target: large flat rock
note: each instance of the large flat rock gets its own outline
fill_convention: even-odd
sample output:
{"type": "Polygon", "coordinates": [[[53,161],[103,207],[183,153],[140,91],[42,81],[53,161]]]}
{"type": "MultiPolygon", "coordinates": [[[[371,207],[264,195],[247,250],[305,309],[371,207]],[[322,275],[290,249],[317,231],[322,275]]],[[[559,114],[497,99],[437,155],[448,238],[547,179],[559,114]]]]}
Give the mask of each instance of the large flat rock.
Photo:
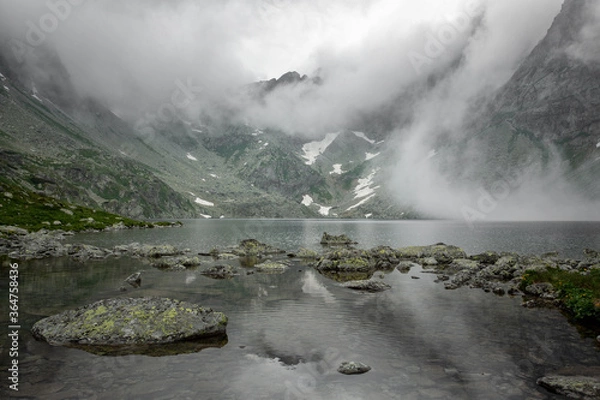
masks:
{"type": "Polygon", "coordinates": [[[32,329],[32,334],[36,339],[43,340],[53,345],[100,346],[138,346],[173,343],[183,341],[210,338],[225,334],[228,320],[224,314],[195,304],[164,298],[120,298],[101,300],[92,304],[45,318],[35,323],[32,329]]]}

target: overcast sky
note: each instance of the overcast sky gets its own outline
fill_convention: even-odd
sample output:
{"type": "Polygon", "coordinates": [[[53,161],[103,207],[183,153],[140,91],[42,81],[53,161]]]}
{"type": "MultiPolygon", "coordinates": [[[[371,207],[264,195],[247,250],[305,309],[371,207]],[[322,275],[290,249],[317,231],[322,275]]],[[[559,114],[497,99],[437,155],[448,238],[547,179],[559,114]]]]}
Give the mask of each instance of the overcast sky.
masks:
{"type": "MultiPolygon", "coordinates": [[[[196,87],[203,87],[205,97],[219,97],[228,90],[253,81],[273,78],[293,70],[313,76],[317,73],[327,79],[318,92],[305,94],[303,103],[296,92],[282,94],[263,109],[252,108],[248,113],[256,124],[277,125],[288,131],[321,131],[338,125],[356,111],[375,109],[397,96],[407,86],[424,77],[430,69],[443,64],[462,51],[478,52],[469,56],[491,76],[475,76],[495,86],[495,79],[506,80],[517,63],[544,34],[560,8],[561,0],[444,0],[181,0],[134,0],[122,1],[60,0],[38,1],[0,0],[0,34],[24,44],[29,49],[49,45],[56,49],[81,94],[100,97],[118,112],[131,107],[153,107],[169,98],[176,87],[176,80],[193,82],[196,87]],[[479,15],[484,18],[483,27],[477,31],[478,38],[469,37],[469,26],[479,15]],[[444,43],[431,44],[431,37],[446,38],[444,43]],[[31,46],[32,38],[37,40],[36,28],[44,38],[31,46]],[[435,54],[427,60],[418,57],[435,54]],[[476,46],[465,47],[475,40],[476,46]],[[285,122],[279,118],[286,113],[285,122]]],[[[26,58],[36,56],[33,50],[26,58]]]]}

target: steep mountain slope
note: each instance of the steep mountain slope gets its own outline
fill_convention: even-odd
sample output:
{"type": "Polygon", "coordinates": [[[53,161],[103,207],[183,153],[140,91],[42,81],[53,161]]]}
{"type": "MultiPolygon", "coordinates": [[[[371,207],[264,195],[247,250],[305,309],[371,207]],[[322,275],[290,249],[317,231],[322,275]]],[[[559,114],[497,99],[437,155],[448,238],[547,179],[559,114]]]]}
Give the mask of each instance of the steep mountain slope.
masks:
{"type": "Polygon", "coordinates": [[[85,130],[40,93],[36,91],[31,94],[18,84],[14,84],[3,75],[0,90],[0,150],[3,154],[0,169],[4,175],[11,178],[14,183],[75,203],[95,207],[130,216],[151,218],[195,215],[195,211],[191,203],[168,186],[140,164],[113,153],[96,140],[93,131],[85,130]]]}
{"type": "Polygon", "coordinates": [[[481,168],[462,172],[465,178],[486,176],[493,180],[498,170],[509,171],[516,176],[534,168],[541,174],[559,166],[564,172],[563,177],[590,198],[600,198],[600,182],[597,178],[600,168],[600,60],[600,28],[597,2],[590,0],[566,0],[546,36],[523,62],[483,115],[476,118],[471,131],[476,132],[450,151],[456,155],[463,154],[475,160],[481,168]]]}
{"type": "MultiPolygon", "coordinates": [[[[325,146],[319,141],[289,136],[280,131],[218,121],[190,122],[182,117],[167,124],[156,125],[144,132],[136,131],[132,125],[110,110],[92,99],[80,99],[67,83],[68,79],[63,72],[56,87],[44,81],[38,86],[21,71],[11,72],[10,76],[31,83],[25,84],[2,76],[3,85],[0,89],[0,150],[3,154],[0,168],[13,182],[58,198],[137,218],[180,217],[294,217],[299,218],[322,217],[360,217],[400,218],[415,215],[403,207],[394,207],[391,196],[375,199],[379,187],[372,181],[380,167],[370,165],[380,152],[379,145],[362,133],[343,132],[327,135],[334,139],[325,146]],[[315,153],[311,148],[316,142],[323,147],[315,153]]],[[[270,84],[283,85],[309,81],[294,73],[289,73],[270,84]]],[[[268,83],[260,83],[261,91],[268,83]]]]}

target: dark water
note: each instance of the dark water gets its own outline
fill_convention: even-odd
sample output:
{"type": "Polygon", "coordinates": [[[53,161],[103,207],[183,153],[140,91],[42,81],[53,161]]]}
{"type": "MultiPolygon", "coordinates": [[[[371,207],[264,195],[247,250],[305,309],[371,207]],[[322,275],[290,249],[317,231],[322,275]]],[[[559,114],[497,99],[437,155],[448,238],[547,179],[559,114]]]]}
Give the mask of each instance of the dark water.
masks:
{"type": "MultiPolygon", "coordinates": [[[[436,277],[413,270],[408,276],[395,271],[382,277],[393,289],[376,295],[351,292],[307,267],[298,264],[281,275],[243,274],[227,281],[210,280],[194,269],[183,272],[161,272],[137,260],[124,259],[82,263],[54,259],[20,263],[20,398],[53,399],[447,399],[557,399],[535,385],[535,380],[546,373],[565,372],[600,373],[600,353],[593,339],[583,339],[558,311],[523,309],[519,298],[501,298],[473,289],[446,291],[432,280],[436,277]],[[33,340],[27,331],[41,317],[108,297],[161,295],[206,305],[229,315],[228,342],[224,347],[205,349],[198,353],[164,357],[132,356],[102,357],[79,350],[55,347],[33,340]],[[341,361],[358,360],[373,367],[366,375],[346,377],[336,372],[341,361]],[[118,290],[125,276],[143,269],[142,288],[122,293],[118,290]]],[[[559,249],[565,256],[578,257],[584,247],[600,247],[600,223],[489,223],[470,230],[465,224],[448,222],[246,221],[189,221],[184,228],[131,231],[76,236],[70,240],[105,246],[135,242],[176,244],[199,251],[234,244],[250,236],[291,251],[303,247],[317,248],[321,232],[346,233],[368,247],[383,244],[395,247],[439,242],[460,245],[469,253],[493,250],[539,253],[559,249]]],[[[2,337],[2,389],[7,388],[5,366],[9,363],[6,338],[2,337]]],[[[2,266],[1,285],[7,289],[7,264],[2,266]]],[[[7,312],[1,313],[0,325],[8,327],[7,312]]]]}

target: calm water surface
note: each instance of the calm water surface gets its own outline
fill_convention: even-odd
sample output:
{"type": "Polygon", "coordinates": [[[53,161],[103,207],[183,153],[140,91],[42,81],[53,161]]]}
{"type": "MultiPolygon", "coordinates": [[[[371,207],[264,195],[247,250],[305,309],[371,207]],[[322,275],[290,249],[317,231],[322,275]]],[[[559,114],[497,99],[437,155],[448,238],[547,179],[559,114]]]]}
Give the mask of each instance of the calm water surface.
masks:
{"type": "MultiPolygon", "coordinates": [[[[82,264],[62,259],[20,262],[20,320],[22,326],[20,342],[20,398],[65,399],[407,399],[557,399],[535,385],[536,378],[552,372],[600,373],[600,352],[593,339],[583,339],[558,311],[522,309],[519,298],[499,297],[469,288],[446,292],[441,284],[434,283],[435,276],[414,269],[408,276],[395,271],[382,277],[393,289],[379,294],[354,293],[298,263],[281,275],[241,274],[230,281],[215,281],[201,275],[201,269],[164,273],[134,259],[112,259],[82,264]],[[223,348],[209,348],[197,353],[163,357],[140,356],[102,357],[80,350],[55,347],[33,340],[27,331],[35,321],[45,316],[108,297],[152,295],[171,297],[212,307],[229,315],[228,342],[223,348]],[[365,375],[347,377],[336,372],[341,361],[354,360],[369,364],[374,369],[365,375]],[[123,293],[118,290],[126,276],[142,269],[142,288],[123,293]]],[[[291,251],[302,247],[317,248],[322,231],[348,234],[366,248],[381,244],[395,247],[443,242],[462,246],[469,254],[485,250],[514,251],[533,254],[556,250],[568,257],[579,258],[583,247],[600,248],[600,223],[485,223],[472,230],[460,222],[399,222],[224,220],[218,221],[187,221],[183,228],[78,235],[68,240],[107,247],[134,242],[157,244],[168,243],[198,251],[235,244],[249,236],[291,251]]],[[[5,337],[2,338],[2,366],[8,365],[5,337]]],[[[7,264],[2,265],[2,287],[7,287],[7,264]]],[[[8,326],[7,313],[1,313],[0,324],[8,326]]],[[[3,366],[3,391],[7,383],[3,366]]]]}

